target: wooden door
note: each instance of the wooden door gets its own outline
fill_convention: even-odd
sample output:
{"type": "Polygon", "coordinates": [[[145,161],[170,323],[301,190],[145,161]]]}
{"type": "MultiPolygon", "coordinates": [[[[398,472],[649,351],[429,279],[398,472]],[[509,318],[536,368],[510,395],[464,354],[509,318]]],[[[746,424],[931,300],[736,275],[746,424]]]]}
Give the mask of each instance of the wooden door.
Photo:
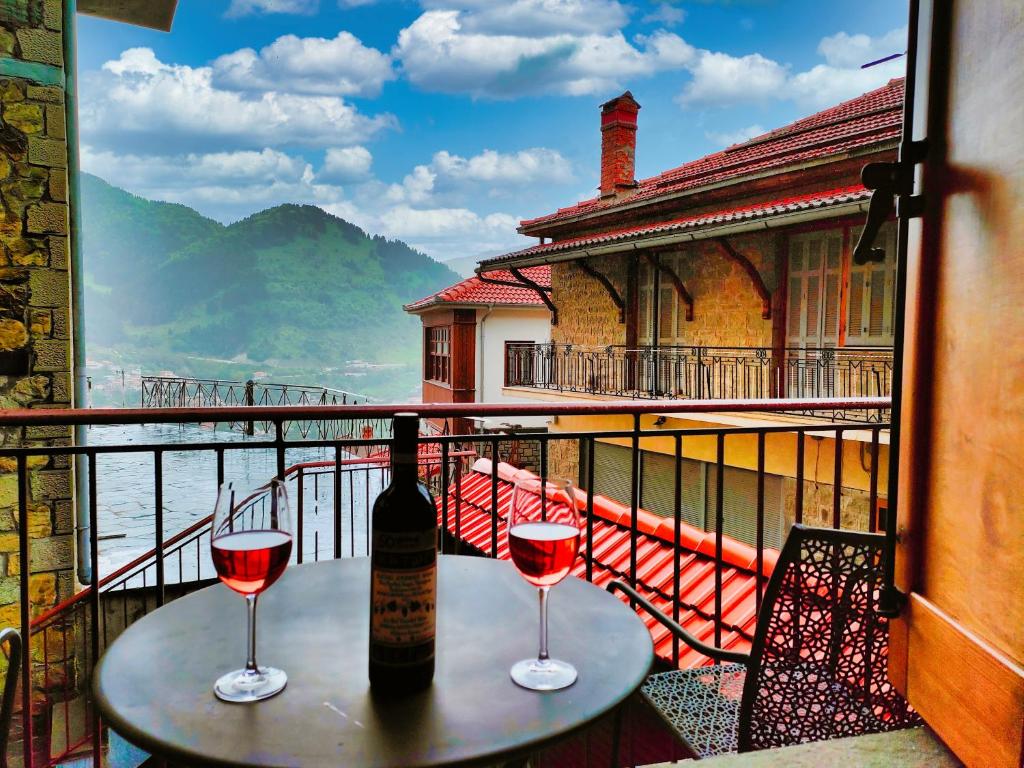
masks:
{"type": "Polygon", "coordinates": [[[890,674],[924,718],[968,766],[1014,768],[1024,765],[1024,444],[1024,162],[1024,5],[1003,0],[921,0],[918,81],[914,99],[914,139],[927,136],[928,154],[922,170],[924,215],[907,225],[907,302],[897,515],[900,532],[896,583],[908,596],[907,606],[891,631],[890,674]]]}

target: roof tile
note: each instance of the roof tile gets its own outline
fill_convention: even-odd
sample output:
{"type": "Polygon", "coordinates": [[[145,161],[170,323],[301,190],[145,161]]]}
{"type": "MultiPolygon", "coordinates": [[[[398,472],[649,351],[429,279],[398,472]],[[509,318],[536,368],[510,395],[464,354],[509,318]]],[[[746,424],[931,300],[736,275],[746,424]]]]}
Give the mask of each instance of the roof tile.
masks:
{"type": "MultiPolygon", "coordinates": [[[[506,286],[483,282],[475,275],[460,282],[405,306],[405,311],[416,311],[438,305],[493,305],[491,304],[541,307],[545,306],[534,290],[525,286],[521,287],[506,286]]],[[[551,287],[551,276],[550,265],[523,268],[522,275],[543,287],[551,287]]],[[[516,282],[514,277],[508,270],[488,273],[489,278],[516,282]]]]}

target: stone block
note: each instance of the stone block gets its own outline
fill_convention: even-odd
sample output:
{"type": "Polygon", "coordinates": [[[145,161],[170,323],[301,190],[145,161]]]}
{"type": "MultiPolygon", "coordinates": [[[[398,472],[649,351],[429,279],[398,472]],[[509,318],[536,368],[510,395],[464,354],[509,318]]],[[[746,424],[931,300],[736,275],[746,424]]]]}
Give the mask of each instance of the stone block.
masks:
{"type": "MultiPolygon", "coordinates": [[[[0,476],[0,508],[17,508],[18,504],[18,478],[16,474],[4,474],[0,476]]],[[[0,545],[0,551],[6,551],[4,546],[0,545]]]]}
{"type": "Polygon", "coordinates": [[[27,134],[41,133],[44,129],[44,109],[41,105],[28,102],[15,102],[4,106],[3,112],[4,122],[27,134]]]}
{"type": "Polygon", "coordinates": [[[74,509],[72,500],[59,500],[54,503],[53,528],[53,532],[58,534],[74,532],[74,509]]]}
{"type": "Polygon", "coordinates": [[[68,227],[67,222],[67,206],[60,203],[43,203],[31,206],[27,210],[27,229],[29,233],[66,235],[68,227]]]}
{"type": "Polygon", "coordinates": [[[33,541],[30,548],[30,554],[31,572],[69,570],[74,567],[74,549],[72,535],[57,535],[33,541]]]}
{"type": "Polygon", "coordinates": [[[48,254],[43,250],[33,250],[23,253],[11,253],[11,259],[13,264],[24,266],[47,266],[49,259],[48,254]]]}
{"type": "Polygon", "coordinates": [[[54,86],[37,86],[29,85],[27,88],[27,99],[49,103],[64,104],[64,99],[63,91],[60,87],[54,86]]]}
{"type": "Polygon", "coordinates": [[[48,377],[40,375],[33,375],[19,380],[13,389],[13,395],[16,400],[23,404],[27,404],[33,401],[40,401],[44,400],[48,397],[50,388],[50,381],[48,377]]]}
{"type": "Polygon", "coordinates": [[[54,309],[52,313],[53,319],[53,338],[66,339],[70,338],[70,326],[68,322],[68,311],[65,309],[54,309]]]}
{"type": "Polygon", "coordinates": [[[28,157],[30,163],[48,167],[65,168],[67,164],[67,145],[64,140],[47,138],[38,136],[30,136],[28,157]]]}
{"type": "Polygon", "coordinates": [[[16,39],[14,35],[5,28],[0,27],[0,55],[10,58],[13,57],[16,39]]]}
{"type": "Polygon", "coordinates": [[[33,346],[36,356],[35,371],[70,371],[69,341],[65,340],[38,340],[33,346]]]}
{"type": "Polygon", "coordinates": [[[67,201],[67,174],[59,169],[55,169],[50,173],[49,184],[49,191],[51,199],[55,201],[67,201]]]}
{"type": "Polygon", "coordinates": [[[62,141],[66,139],[66,119],[64,105],[47,105],[45,110],[46,118],[46,135],[62,141]]]}
{"type": "Polygon", "coordinates": [[[62,30],[62,6],[60,0],[44,0],[43,11],[43,22],[45,27],[51,30],[59,31],[62,30]]]}
{"type": "Polygon", "coordinates": [[[66,499],[71,497],[71,474],[69,470],[43,470],[30,473],[30,483],[33,499],[42,500],[66,499]]]}
{"type": "Polygon", "coordinates": [[[59,66],[63,65],[62,44],[62,37],[60,33],[44,29],[24,28],[17,30],[16,35],[20,47],[21,57],[26,60],[44,63],[59,66]]]}
{"type": "Polygon", "coordinates": [[[22,322],[12,319],[2,319],[0,322],[0,351],[10,351],[23,348],[28,344],[29,338],[28,331],[22,322]]]}
{"type": "Polygon", "coordinates": [[[33,270],[30,277],[30,288],[31,292],[30,303],[32,307],[65,307],[69,305],[69,274],[65,271],[48,269],[46,270],[33,270]]]}
{"type": "Polygon", "coordinates": [[[33,310],[30,314],[30,331],[33,336],[46,338],[50,336],[52,332],[52,315],[50,310],[33,310]]]}
{"type": "Polygon", "coordinates": [[[70,433],[70,427],[59,425],[47,425],[30,427],[26,431],[26,439],[41,439],[62,438],[67,437],[70,433]]]}
{"type": "MultiPolygon", "coordinates": [[[[50,254],[50,265],[56,269],[68,269],[67,248],[67,239],[63,237],[48,237],[48,243],[50,254]]],[[[53,195],[52,186],[54,177],[61,177],[61,174],[55,173],[51,175],[51,196],[53,195]]],[[[66,177],[63,177],[63,181],[66,190],[66,177]]]]}
{"type": "Polygon", "coordinates": [[[7,103],[24,100],[25,96],[25,85],[22,81],[11,79],[0,79],[0,102],[7,103]]]}
{"type": "Polygon", "coordinates": [[[71,377],[70,373],[57,372],[52,375],[52,398],[54,403],[71,403],[72,397],[71,377]]]}

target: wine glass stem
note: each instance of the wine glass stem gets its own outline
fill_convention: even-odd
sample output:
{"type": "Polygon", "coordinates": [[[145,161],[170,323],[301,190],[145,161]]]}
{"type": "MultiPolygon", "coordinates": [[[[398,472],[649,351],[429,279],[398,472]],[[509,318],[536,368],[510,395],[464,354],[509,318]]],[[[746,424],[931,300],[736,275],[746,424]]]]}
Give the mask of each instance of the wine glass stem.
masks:
{"type": "Polygon", "coordinates": [[[247,674],[258,674],[258,668],[256,662],[256,613],[257,595],[251,594],[246,596],[248,619],[248,641],[246,671],[247,674]]]}
{"type": "Polygon", "coordinates": [[[540,647],[538,657],[538,661],[542,663],[549,661],[548,646],[548,621],[547,604],[549,587],[545,586],[539,588],[540,628],[539,643],[540,647]]]}

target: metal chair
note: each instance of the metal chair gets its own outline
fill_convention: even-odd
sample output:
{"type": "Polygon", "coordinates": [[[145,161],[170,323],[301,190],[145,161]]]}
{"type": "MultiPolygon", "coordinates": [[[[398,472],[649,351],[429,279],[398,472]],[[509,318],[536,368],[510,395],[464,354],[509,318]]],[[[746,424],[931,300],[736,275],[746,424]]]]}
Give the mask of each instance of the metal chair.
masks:
{"type": "Polygon", "coordinates": [[[0,647],[6,644],[8,649],[7,655],[8,663],[2,696],[0,700],[0,767],[7,768],[7,749],[15,695],[20,671],[22,651],[22,641],[19,632],[12,628],[5,628],[0,633],[0,647]]]}
{"type": "Polygon", "coordinates": [[[616,581],[607,590],[624,592],[685,643],[716,661],[714,666],[652,674],[642,686],[641,693],[698,759],[736,751],[743,752],[820,740],[896,730],[920,724],[920,718],[893,687],[887,676],[888,621],[875,610],[882,582],[883,535],[793,525],[766,589],[749,655],[712,647],[699,641],[626,584],[616,581]]]}

